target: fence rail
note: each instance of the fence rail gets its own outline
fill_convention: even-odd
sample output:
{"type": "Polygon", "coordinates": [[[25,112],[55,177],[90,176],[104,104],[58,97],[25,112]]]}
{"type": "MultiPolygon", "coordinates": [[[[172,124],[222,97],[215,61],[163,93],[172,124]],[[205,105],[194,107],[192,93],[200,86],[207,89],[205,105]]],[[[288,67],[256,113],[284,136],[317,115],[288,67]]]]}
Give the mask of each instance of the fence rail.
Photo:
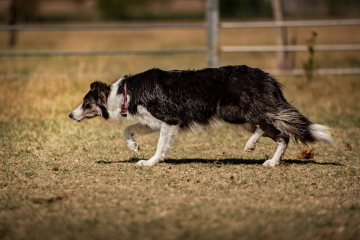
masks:
{"type": "MultiPolygon", "coordinates": [[[[0,25],[0,31],[8,31],[12,30],[27,31],[54,31],[89,30],[104,30],[159,29],[205,29],[207,24],[203,23],[199,24],[193,23],[187,24],[139,24],[105,25],[17,25],[13,26],[5,25],[0,25]]],[[[142,50],[119,50],[75,51],[0,51],[0,56],[7,56],[11,57],[22,56],[60,56],[81,55],[85,56],[96,55],[110,55],[143,54],[164,54],[195,53],[206,53],[214,44],[210,45],[207,50],[203,48],[177,49],[164,49],[142,50]]],[[[347,19],[343,20],[327,20],[305,21],[288,21],[248,22],[236,22],[220,23],[220,28],[245,28],[268,27],[279,27],[283,26],[287,27],[322,26],[360,25],[360,19],[347,19]]],[[[282,46],[276,45],[274,46],[223,46],[219,47],[220,52],[269,52],[292,51],[307,51],[308,47],[304,45],[294,45],[282,46]]],[[[314,49],[317,51],[356,51],[360,50],[360,44],[344,45],[316,45],[314,49]]]]}
{"type": "Polygon", "coordinates": [[[303,21],[305,20],[299,21],[273,21],[251,22],[225,22],[220,24],[221,29],[222,28],[261,28],[288,27],[304,27],[327,26],[335,26],[356,25],[360,25],[360,19],[341,19],[337,20],[315,20],[303,21]]]}
{"type": "MultiPolygon", "coordinates": [[[[75,30],[79,31],[82,30],[86,31],[97,30],[127,30],[150,29],[206,29],[207,23],[185,23],[183,24],[130,24],[96,25],[0,25],[0,31],[8,31],[12,30],[25,31],[68,31],[75,30]]],[[[220,28],[226,29],[229,28],[263,28],[286,27],[300,27],[323,26],[337,26],[356,25],[360,25],[360,19],[341,19],[337,20],[320,20],[298,21],[272,21],[250,22],[224,22],[220,23],[220,28]]]]}
{"type": "MultiPolygon", "coordinates": [[[[310,72],[315,75],[351,75],[360,74],[360,68],[326,68],[324,69],[317,69],[310,72]]],[[[287,70],[279,69],[269,69],[271,70],[266,70],[264,71],[268,72],[273,75],[304,75],[306,74],[305,70],[301,69],[291,69],[287,70]]]]}
{"type": "MultiPolygon", "coordinates": [[[[220,46],[219,41],[219,29],[244,28],[258,28],[299,27],[328,26],[345,26],[360,25],[360,19],[317,20],[309,21],[278,21],[256,22],[226,22],[220,23],[219,20],[218,0],[207,0],[206,9],[206,23],[200,23],[162,24],[129,24],[95,25],[0,25],[0,31],[82,31],[119,30],[158,29],[204,29],[207,33],[207,46],[202,48],[172,49],[130,50],[96,50],[74,51],[0,51],[0,57],[39,56],[81,56],[102,55],[159,54],[174,54],[203,53],[207,54],[207,65],[210,67],[217,67],[220,53],[259,52],[285,52],[308,51],[308,46],[304,45],[291,45],[283,46],[279,45],[271,46],[220,46]]],[[[317,45],[313,47],[315,51],[360,51],[360,44],[345,44],[343,45],[317,45]]],[[[359,69],[355,68],[353,70],[345,69],[334,70],[324,69],[315,70],[314,74],[339,74],[339,72],[346,74],[360,74],[359,69]]],[[[269,72],[275,72],[279,74],[294,75],[305,73],[299,69],[294,70],[269,70],[269,72]]]]}
{"type": "MultiPolygon", "coordinates": [[[[0,80],[22,80],[35,79],[40,80],[61,79],[94,79],[94,74],[36,74],[0,74],[0,80]]],[[[325,69],[312,70],[312,74],[317,75],[325,75],[329,74],[334,75],[345,75],[360,74],[360,68],[329,68],[325,69]]],[[[302,69],[283,70],[277,69],[278,70],[271,69],[263,71],[268,72],[273,75],[290,75],[288,76],[305,75],[305,71],[302,69]]],[[[116,79],[119,77],[118,74],[108,74],[104,74],[96,75],[95,77],[98,79],[116,79]]]]}
{"type": "MultiPolygon", "coordinates": [[[[69,51],[0,51],[0,57],[13,57],[20,56],[24,57],[33,56],[85,56],[108,55],[141,55],[164,54],[178,54],[201,53],[207,53],[207,48],[203,48],[171,49],[156,49],[134,50],[111,50],[69,51]]],[[[275,52],[286,51],[293,52],[308,51],[308,46],[304,45],[290,45],[286,46],[224,46],[220,47],[220,52],[224,53],[255,52],[275,52]]],[[[360,50],[360,44],[354,44],[352,45],[318,45],[314,46],[314,51],[349,51],[360,50]]]]}
{"type": "Polygon", "coordinates": [[[25,31],[70,31],[74,30],[78,31],[83,30],[81,31],[104,30],[127,30],[150,29],[206,29],[206,23],[189,23],[187,24],[129,24],[107,25],[0,25],[0,31],[8,31],[12,30],[25,31]]]}
{"type": "MultiPolygon", "coordinates": [[[[220,47],[220,51],[223,52],[279,52],[284,51],[293,52],[304,51],[308,51],[308,46],[304,45],[290,45],[282,46],[277,45],[273,46],[224,46],[220,47]]],[[[360,50],[360,44],[353,44],[351,45],[315,45],[314,48],[315,51],[349,51],[360,50]]]]}
{"type": "Polygon", "coordinates": [[[107,50],[73,51],[0,51],[0,56],[4,57],[8,56],[9,57],[23,56],[21,57],[36,56],[84,56],[107,55],[137,55],[144,54],[142,55],[153,54],[177,54],[200,53],[206,53],[208,49],[204,48],[191,48],[187,49],[171,49],[137,50],[107,50]]]}

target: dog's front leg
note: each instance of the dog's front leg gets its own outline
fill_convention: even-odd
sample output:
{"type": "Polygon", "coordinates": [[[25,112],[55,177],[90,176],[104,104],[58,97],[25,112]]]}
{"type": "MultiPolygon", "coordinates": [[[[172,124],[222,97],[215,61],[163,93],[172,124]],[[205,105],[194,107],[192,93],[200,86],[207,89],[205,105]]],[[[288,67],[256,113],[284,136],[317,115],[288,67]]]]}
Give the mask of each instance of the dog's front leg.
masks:
{"type": "Polygon", "coordinates": [[[140,150],[139,146],[135,141],[134,137],[132,137],[136,134],[140,135],[144,135],[152,133],[158,130],[152,129],[139,123],[136,123],[125,128],[124,133],[125,140],[127,145],[130,149],[136,153],[140,150]]]}
{"type": "Polygon", "coordinates": [[[254,149],[257,144],[258,140],[262,137],[265,132],[261,129],[259,125],[257,125],[257,127],[255,131],[248,141],[244,149],[246,152],[250,152],[254,149]]]}
{"type": "Polygon", "coordinates": [[[148,160],[141,160],[137,162],[137,165],[144,166],[151,166],[156,164],[165,158],[166,155],[171,145],[174,141],[177,134],[179,130],[179,126],[177,125],[167,125],[166,123],[162,123],[161,126],[160,132],[160,136],[156,151],[156,153],[153,157],[148,160]]]}

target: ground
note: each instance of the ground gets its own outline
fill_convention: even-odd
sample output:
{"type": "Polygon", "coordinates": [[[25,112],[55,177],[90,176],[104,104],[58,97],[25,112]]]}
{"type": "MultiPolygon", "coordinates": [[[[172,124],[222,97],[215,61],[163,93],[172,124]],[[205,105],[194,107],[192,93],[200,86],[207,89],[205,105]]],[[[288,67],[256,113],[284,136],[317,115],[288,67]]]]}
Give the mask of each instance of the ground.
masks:
{"type": "MultiPolygon", "coordinates": [[[[0,71],[3,77],[0,90],[0,239],[9,239],[240,239],[357,239],[360,234],[360,149],[360,94],[359,76],[315,76],[310,82],[303,77],[275,76],[284,86],[285,97],[308,118],[316,123],[329,126],[336,145],[333,149],[324,143],[307,146],[291,143],[280,167],[265,168],[260,165],[274,153],[276,146],[270,139],[262,138],[254,151],[248,154],[243,149],[250,134],[225,125],[199,134],[180,133],[166,160],[153,167],[139,167],[134,164],[138,159],[147,159],[154,154],[158,137],[157,133],[136,139],[141,147],[141,153],[137,155],[127,149],[123,136],[124,127],[132,123],[125,121],[123,126],[108,125],[99,119],[77,123],[68,118],[68,114],[78,106],[93,80],[102,80],[111,83],[125,74],[138,72],[154,66],[166,69],[203,68],[205,63],[205,55],[191,55],[108,57],[1,58],[0,71]],[[307,160],[298,159],[297,155],[302,148],[313,149],[315,157],[307,160]],[[6,80],[6,76],[18,77],[18,80],[6,80]]],[[[276,55],[256,54],[241,55],[223,54],[222,65],[243,63],[254,67],[269,68],[276,67],[276,55]]],[[[317,55],[318,64],[328,67],[347,67],[359,64],[359,52],[317,55]]],[[[130,33],[125,39],[124,47],[130,48],[136,39],[148,39],[143,47],[172,47],[163,38],[163,33],[152,35],[148,32],[136,31],[133,40],[130,33]]],[[[83,43],[70,32],[62,40],[56,35],[46,37],[39,32],[48,48],[82,47],[83,43]]],[[[41,48],[32,35],[24,35],[18,48],[41,48]]],[[[192,45],[201,45],[202,41],[190,34],[182,37],[192,45]]],[[[340,42],[346,34],[354,33],[353,42],[360,37],[351,29],[335,36],[335,40],[340,42]]],[[[272,40],[256,34],[254,44],[269,44],[272,40]],[[257,42],[264,38],[265,43],[257,42]]],[[[88,47],[97,46],[98,41],[86,35],[88,47]]],[[[232,37],[225,32],[222,36],[224,43],[231,45],[232,37]]],[[[0,47],[4,48],[5,37],[0,35],[0,47]]],[[[298,55],[298,68],[306,55],[298,55]]],[[[180,36],[173,35],[174,41],[180,36]]]]}

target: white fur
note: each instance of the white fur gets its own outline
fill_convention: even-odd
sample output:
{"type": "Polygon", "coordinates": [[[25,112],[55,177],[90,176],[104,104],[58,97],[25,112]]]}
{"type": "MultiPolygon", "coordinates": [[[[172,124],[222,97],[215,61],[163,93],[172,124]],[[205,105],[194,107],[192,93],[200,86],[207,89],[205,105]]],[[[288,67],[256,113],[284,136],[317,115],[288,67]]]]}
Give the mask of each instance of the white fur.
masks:
{"type": "Polygon", "coordinates": [[[248,141],[244,149],[244,151],[249,152],[253,150],[257,144],[258,141],[262,136],[265,132],[261,129],[259,125],[257,125],[257,128],[253,134],[248,141]]]}
{"type": "Polygon", "coordinates": [[[151,166],[156,164],[164,159],[171,145],[174,141],[180,127],[177,125],[168,125],[160,120],[153,117],[143,106],[139,105],[137,108],[137,115],[132,115],[128,113],[128,119],[140,121],[137,123],[128,127],[124,131],[124,135],[127,146],[133,151],[137,153],[139,151],[139,147],[134,138],[134,134],[145,135],[160,130],[160,136],[157,147],[156,152],[154,156],[148,160],[140,160],[137,164],[141,166],[151,166]]]}
{"type": "Polygon", "coordinates": [[[224,122],[215,116],[213,116],[210,120],[208,125],[206,125],[196,122],[191,122],[188,127],[187,130],[193,133],[197,133],[202,131],[205,130],[209,129],[213,127],[219,126],[220,125],[224,122]]]}
{"type": "Polygon", "coordinates": [[[152,129],[143,125],[139,123],[136,123],[125,128],[124,133],[125,140],[127,145],[130,149],[136,153],[140,150],[139,146],[135,141],[134,137],[132,137],[136,134],[141,135],[139,136],[144,135],[152,133],[157,130],[152,129]]]}
{"type": "Polygon", "coordinates": [[[72,112],[73,115],[73,119],[77,121],[81,121],[82,119],[83,109],[82,107],[83,103],[82,103],[72,112]]]}
{"type": "Polygon", "coordinates": [[[155,130],[159,130],[161,128],[161,124],[163,123],[161,120],[157,119],[151,115],[151,113],[146,110],[146,108],[140,105],[138,106],[137,107],[137,114],[135,115],[127,114],[129,120],[136,120],[140,122],[143,125],[155,130]]]}
{"type": "Polygon", "coordinates": [[[136,152],[138,145],[136,144],[132,134],[135,133],[142,135],[151,133],[155,131],[160,130],[160,136],[157,147],[156,152],[154,156],[148,160],[140,160],[137,164],[141,166],[151,166],[156,164],[164,159],[171,145],[175,140],[175,138],[179,130],[179,126],[169,125],[157,119],[150,114],[143,106],[139,105],[137,108],[137,115],[132,115],[128,113],[128,118],[132,120],[137,120],[140,122],[129,128],[130,129],[125,129],[124,133],[125,139],[130,149],[136,152]]]}
{"type": "MultiPolygon", "coordinates": [[[[124,133],[125,140],[127,145],[130,149],[136,153],[140,152],[139,151],[139,145],[135,141],[134,134],[143,135],[149,134],[155,131],[161,130],[160,135],[159,141],[157,147],[156,153],[153,157],[148,160],[141,160],[136,164],[146,166],[151,166],[156,164],[160,161],[164,159],[171,145],[174,141],[179,129],[179,126],[171,126],[166,124],[160,120],[153,117],[143,106],[139,105],[137,108],[137,114],[135,115],[127,114],[129,120],[136,120],[140,122],[129,126],[125,128],[124,133]]],[[[121,113],[121,106],[124,102],[124,98],[123,94],[117,94],[119,86],[124,78],[121,78],[115,83],[111,85],[110,93],[108,99],[108,107],[109,119],[106,121],[113,122],[118,124],[122,124],[121,113]]],[[[128,103],[132,100],[129,95],[127,95],[128,103]]]]}
{"type": "Polygon", "coordinates": [[[171,145],[175,140],[175,138],[179,130],[179,125],[169,125],[163,122],[161,125],[160,132],[160,136],[155,155],[151,158],[148,160],[141,160],[137,162],[137,165],[144,166],[152,166],[164,159],[171,145]]]}
{"type": "MultiPolygon", "coordinates": [[[[107,110],[109,114],[109,118],[105,121],[112,124],[122,125],[121,106],[124,102],[124,98],[123,94],[117,94],[119,85],[124,78],[125,77],[122,77],[116,82],[110,86],[110,93],[108,99],[107,105],[108,109],[107,110]]],[[[129,100],[130,96],[128,95],[127,95],[129,100]]]]}
{"type": "Polygon", "coordinates": [[[283,142],[277,142],[277,149],[273,157],[273,158],[268,160],[263,163],[263,166],[267,167],[271,167],[279,165],[281,159],[285,152],[287,145],[283,142]]]}
{"type": "Polygon", "coordinates": [[[336,145],[335,144],[333,140],[330,135],[325,132],[328,128],[328,127],[322,125],[316,124],[311,124],[309,128],[310,128],[311,135],[318,141],[323,141],[327,143],[332,146],[336,145]]]}

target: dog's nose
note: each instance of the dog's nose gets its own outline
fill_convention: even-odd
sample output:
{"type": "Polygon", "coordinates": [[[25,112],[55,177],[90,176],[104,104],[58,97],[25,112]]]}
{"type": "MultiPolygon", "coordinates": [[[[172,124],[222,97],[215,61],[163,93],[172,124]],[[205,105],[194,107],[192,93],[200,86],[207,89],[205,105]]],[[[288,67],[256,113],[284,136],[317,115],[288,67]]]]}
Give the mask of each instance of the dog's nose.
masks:
{"type": "Polygon", "coordinates": [[[70,112],[69,116],[72,120],[73,118],[73,114],[71,113],[70,112]]]}

